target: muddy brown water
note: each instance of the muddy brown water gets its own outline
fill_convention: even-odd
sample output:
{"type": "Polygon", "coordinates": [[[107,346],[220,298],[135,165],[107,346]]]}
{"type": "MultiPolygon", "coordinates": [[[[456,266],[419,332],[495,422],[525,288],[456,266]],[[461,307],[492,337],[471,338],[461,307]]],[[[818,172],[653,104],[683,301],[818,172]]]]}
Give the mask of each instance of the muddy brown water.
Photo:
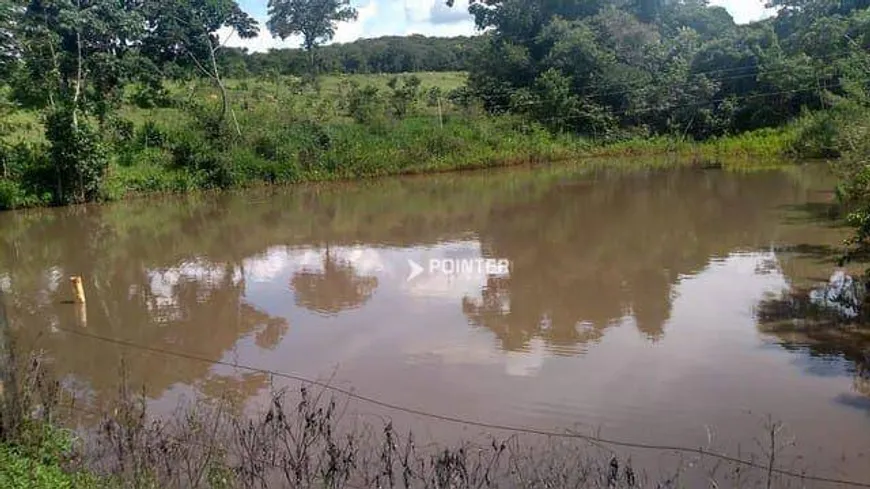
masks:
{"type": "MultiPolygon", "coordinates": [[[[870,388],[867,347],[853,339],[820,342],[764,324],[758,311],[784,294],[824,284],[835,270],[837,249],[847,233],[827,218],[834,182],[823,164],[754,171],[684,169],[630,170],[618,165],[567,164],[559,166],[146,200],[63,209],[0,213],[0,285],[6,293],[12,328],[45,351],[66,385],[80,393],[84,404],[97,406],[114,396],[122,358],[131,383],[141,385],[158,412],[188,395],[219,396],[229,392],[255,406],[267,398],[273,377],[218,365],[146,352],[79,335],[77,331],[170,351],[320,379],[396,405],[465,419],[546,430],[570,429],[636,442],[750,451],[763,436],[767,416],[782,422],[793,443],[779,459],[813,473],[870,481],[870,388]],[[429,270],[432,260],[470,260],[479,258],[509,261],[509,272],[471,270],[451,275],[429,270]],[[88,301],[85,315],[69,303],[69,275],[83,275],[88,301]],[[410,260],[424,267],[412,281],[410,260]]],[[[444,422],[355,402],[350,410],[396,418],[436,437],[451,431],[444,422]]],[[[459,434],[485,432],[474,427],[459,434]]]]}

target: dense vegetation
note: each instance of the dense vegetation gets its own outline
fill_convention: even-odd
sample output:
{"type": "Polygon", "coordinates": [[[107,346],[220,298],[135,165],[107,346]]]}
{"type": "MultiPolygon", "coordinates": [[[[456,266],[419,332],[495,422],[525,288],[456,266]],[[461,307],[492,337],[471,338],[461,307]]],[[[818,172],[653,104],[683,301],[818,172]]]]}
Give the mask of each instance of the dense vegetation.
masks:
{"type": "Polygon", "coordinates": [[[786,151],[805,156],[839,156],[861,137],[842,131],[845,121],[867,121],[870,60],[870,6],[867,1],[777,0],[778,15],[765,21],[738,26],[724,8],[708,6],[704,0],[483,0],[470,6],[482,36],[439,40],[421,37],[376,39],[323,47],[333,36],[338,22],[356,19],[355,9],[345,0],[271,0],[268,29],[274,37],[303,36],[303,49],[252,53],[224,48],[218,32],[232,31],[243,38],[255,36],[261,27],[232,0],[81,1],[43,0],[4,0],[0,6],[0,108],[4,120],[0,127],[0,208],[81,202],[118,197],[131,192],[166,191],[341,178],[474,167],[577,156],[604,144],[627,151],[673,149],[675,141],[740,141],[768,154],[786,151]],[[467,83],[447,86],[431,75],[404,75],[380,80],[358,76],[324,77],[324,73],[360,73],[467,68],[467,83]]]}
{"type": "MultiPolygon", "coordinates": [[[[408,36],[392,36],[369,39],[361,39],[351,43],[326,45],[320,48],[316,61],[317,71],[321,73],[393,73],[467,71],[473,64],[473,56],[484,43],[485,36],[443,38],[412,35],[408,36]]],[[[308,56],[303,49],[277,49],[262,53],[248,53],[246,49],[226,49],[218,60],[226,66],[225,72],[234,77],[255,76],[266,76],[272,74],[303,76],[309,72],[308,56]]]]}
{"type": "Polygon", "coordinates": [[[612,138],[627,132],[643,135],[667,133],[686,134],[701,138],[785,124],[806,110],[824,109],[855,92],[866,93],[870,58],[870,17],[865,4],[821,1],[782,2],[777,18],[739,26],[722,7],[708,7],[704,1],[657,2],[641,1],[613,2],[592,0],[579,2],[537,2],[539,9],[521,9],[522,1],[487,2],[471,6],[478,25],[492,32],[483,57],[471,68],[469,86],[491,111],[522,112],[553,128],[612,138]]]}

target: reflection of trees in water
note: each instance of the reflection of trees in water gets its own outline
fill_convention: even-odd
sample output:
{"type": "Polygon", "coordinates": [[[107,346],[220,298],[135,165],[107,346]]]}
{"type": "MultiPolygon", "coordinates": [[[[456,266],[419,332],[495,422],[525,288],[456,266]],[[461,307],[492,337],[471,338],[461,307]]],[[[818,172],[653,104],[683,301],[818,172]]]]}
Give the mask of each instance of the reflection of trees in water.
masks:
{"type": "Polygon", "coordinates": [[[231,375],[224,375],[210,374],[206,377],[196,382],[196,388],[211,399],[219,399],[227,401],[238,413],[242,412],[245,402],[256,395],[260,391],[270,383],[269,375],[258,372],[246,372],[244,373],[235,373],[231,375]]]}
{"type": "MultiPolygon", "coordinates": [[[[176,384],[193,384],[214,395],[235,382],[239,390],[252,389],[258,378],[214,375],[210,365],[129,350],[58,331],[78,325],[74,307],[59,302],[68,298],[67,276],[83,275],[88,296],[86,332],[174,351],[187,351],[206,358],[222,358],[243,336],[251,336],[260,348],[274,348],[289,328],[284,318],[270,316],[247,303],[241,263],[275,246],[311,246],[328,240],[337,244],[386,243],[401,247],[434,242],[476,229],[493,203],[529,195],[506,188],[515,178],[466,175],[403,180],[390,179],[353,185],[297,187],[291,191],[271,190],[253,206],[254,193],[229,193],[216,196],[196,195],[167,200],[143,199],[102,206],[85,206],[0,214],[0,286],[9,291],[10,320],[29,343],[45,350],[57,368],[99,399],[114,395],[122,357],[132,385],[146,385],[148,395],[156,396],[176,384]],[[180,275],[171,284],[161,283],[158,276],[180,275]],[[179,272],[192,264],[199,270],[192,275],[179,272]]],[[[336,312],[360,305],[370,298],[378,282],[372,277],[359,277],[345,264],[329,257],[322,273],[300,273],[293,280],[299,303],[314,310],[336,312]]]]}
{"type": "MultiPolygon", "coordinates": [[[[521,349],[530,338],[541,337],[555,349],[571,351],[600,337],[606,326],[630,313],[646,336],[660,339],[671,308],[671,291],[680,274],[690,274],[739,246],[768,245],[774,224],[767,210],[779,204],[805,200],[805,191],[776,172],[745,175],[716,172],[644,173],[582,181],[568,165],[553,165],[530,173],[500,172],[372,181],[357,185],[299,187],[286,191],[269,189],[259,199],[256,193],[229,193],[216,196],[199,195],[167,200],[138,200],[111,205],[0,214],[0,280],[11,290],[10,317],[19,331],[40,342],[62,371],[85,380],[97,393],[113,394],[121,356],[126,357],[132,383],[147,384],[153,396],[178,383],[193,383],[205,390],[222,390],[227,382],[243,382],[248,390],[258,379],[216,378],[209,365],[120,349],[52,330],[76,324],[74,308],[58,303],[67,297],[67,275],[84,275],[88,297],[88,332],[212,358],[223,357],[243,337],[251,337],[260,348],[275,347],[289,327],[286,321],[254,308],[247,301],[241,263],[276,246],[309,247],[328,241],[338,247],[363,244],[401,247],[427,245],[460,238],[479,237],[485,256],[512,260],[511,277],[490,280],[480,299],[467,299],[461,304],[472,322],[490,328],[507,349],[521,349]],[[159,273],[179,276],[168,284],[154,278],[159,273]],[[185,276],[185,263],[198,271],[185,276]]],[[[367,302],[378,284],[373,277],[358,277],[347,264],[329,257],[321,272],[300,272],[291,281],[298,303],[315,310],[334,314],[367,302]]]]}
{"type": "Polygon", "coordinates": [[[866,396],[870,397],[870,354],[866,350],[862,361],[858,362],[858,367],[854,385],[856,391],[866,396]]]}
{"type": "Polygon", "coordinates": [[[542,311],[539,298],[526,296],[512,295],[510,278],[489,278],[487,284],[482,290],[480,299],[464,298],[462,302],[462,310],[472,323],[487,328],[493,332],[503,349],[513,351],[523,350],[534,337],[541,337],[555,351],[560,352],[575,351],[577,346],[596,341],[602,336],[602,328],[597,327],[585,328],[580,325],[578,317],[570,316],[570,310],[563,307],[555,309],[551,315],[548,311],[542,311]],[[564,324],[574,324],[576,327],[566,328],[564,324]]]}
{"type": "Polygon", "coordinates": [[[304,270],[295,273],[291,281],[291,287],[295,294],[296,304],[316,312],[327,314],[336,314],[345,310],[357,308],[370,299],[378,285],[377,277],[371,276],[359,276],[351,264],[343,260],[335,258],[327,247],[323,262],[323,270],[319,272],[304,270]]]}
{"type": "MultiPolygon", "coordinates": [[[[210,274],[207,280],[200,276],[182,277],[168,287],[155,285],[155,280],[146,278],[127,287],[100,286],[98,293],[90,294],[87,310],[88,320],[84,333],[114,338],[162,350],[183,352],[206,358],[221,359],[245,334],[253,334],[259,347],[274,347],[288,328],[286,319],[273,317],[244,302],[244,283],[228,265],[215,265],[225,273],[210,274]]],[[[187,359],[119,347],[94,339],[79,336],[62,331],[79,327],[72,318],[73,307],[61,302],[66,290],[62,287],[41,307],[31,309],[32,314],[16,314],[17,329],[35,340],[35,344],[47,351],[58,370],[87,380],[89,389],[98,394],[111,394],[117,386],[122,363],[129,383],[136,388],[143,386],[150,397],[157,397],[175,383],[195,384],[202,378],[208,384],[212,365],[187,359]],[[61,331],[52,331],[55,325],[60,327],[61,331]]],[[[228,377],[222,382],[233,391],[238,391],[251,379],[228,377]]]]}
{"type": "Polygon", "coordinates": [[[771,173],[737,175],[721,172],[673,171],[640,174],[596,181],[593,185],[556,185],[538,200],[494,208],[480,233],[484,256],[511,260],[510,277],[490,279],[479,298],[466,298],[461,307],[471,323],[492,330],[505,350],[523,350],[531,338],[541,337],[558,352],[570,352],[600,338],[605,329],[631,315],[639,331],[653,342],[663,337],[671,311],[673,288],[681,274],[692,274],[704,268],[712,258],[726,256],[736,249],[767,247],[780,222],[770,209],[802,199],[801,190],[783,183],[782,175],[771,173]]]}
{"type": "MultiPolygon", "coordinates": [[[[80,329],[83,333],[118,339],[162,350],[185,352],[205,358],[222,358],[243,335],[252,334],[260,347],[275,347],[288,327],[285,319],[272,317],[247,303],[244,298],[245,282],[240,267],[228,262],[213,262],[203,259],[175,261],[176,265],[153,267],[145,256],[149,248],[132,239],[125,248],[106,247],[87,236],[110,232],[99,219],[81,218],[74,227],[59,222],[80,246],[58,247],[51,251],[50,268],[42,268],[37,260],[21,260],[10,267],[9,276],[14,286],[9,294],[11,323],[24,343],[45,351],[58,371],[77,379],[99,402],[114,393],[118,386],[122,364],[128,383],[137,390],[143,386],[148,397],[157,397],[177,383],[195,385],[201,380],[212,392],[218,384],[234,391],[242,390],[253,381],[245,377],[231,376],[216,383],[210,364],[122,347],[63,331],[80,329]],[[63,303],[69,296],[67,276],[80,273],[85,279],[88,299],[86,324],[78,320],[75,306],[63,303]]],[[[46,247],[54,246],[53,240],[45,239],[46,247]]]]}
{"type": "Polygon", "coordinates": [[[852,367],[854,374],[854,391],[870,397],[870,330],[865,290],[861,284],[845,273],[839,271],[834,273],[829,282],[812,289],[794,288],[763,300],[756,308],[759,330],[773,337],[786,350],[805,353],[814,358],[838,358],[847,361],[852,367]]]}

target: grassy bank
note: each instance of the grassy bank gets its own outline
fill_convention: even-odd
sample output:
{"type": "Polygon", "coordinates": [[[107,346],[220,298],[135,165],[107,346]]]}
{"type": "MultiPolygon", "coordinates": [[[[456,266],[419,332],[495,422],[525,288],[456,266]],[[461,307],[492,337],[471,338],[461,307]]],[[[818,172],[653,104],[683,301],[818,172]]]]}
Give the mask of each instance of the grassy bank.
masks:
{"type": "Polygon", "coordinates": [[[288,125],[274,126],[268,131],[254,131],[236,138],[235,144],[220,148],[193,132],[181,133],[156,129],[149,137],[162,141],[147,148],[137,147],[120,156],[128,160],[112,166],[107,183],[107,198],[122,198],[126,193],[162,191],[183,192],[195,189],[238,187],[261,183],[278,184],[345,179],[355,179],[389,175],[446,171],[565,159],[581,155],[586,147],[584,143],[554,136],[540,128],[530,127],[518,120],[505,118],[466,118],[457,116],[438,124],[427,118],[410,118],[380,127],[341,123],[322,123],[302,120],[288,125]]]}
{"type": "MultiPolygon", "coordinates": [[[[800,137],[799,124],[695,143],[681,138],[613,136],[604,140],[591,140],[567,134],[555,134],[518,116],[487,116],[463,90],[464,74],[458,73],[412,75],[396,78],[380,75],[325,77],[314,86],[292,78],[269,80],[233,80],[228,82],[230,110],[221,114],[220,93],[205,82],[175,83],[163,94],[144,93],[139,87],[127,88],[126,102],[111,119],[91,122],[107,166],[90,198],[114,200],[137,194],[160,192],[189,192],[202,189],[227,188],[463,170],[599,156],[613,157],[667,155],[707,164],[725,159],[759,160],[784,157],[800,137]]],[[[57,204],[59,192],[53,156],[43,137],[44,128],[36,112],[20,110],[10,114],[2,157],[4,178],[0,178],[0,209],[57,204]]]]}
{"type": "Polygon", "coordinates": [[[48,424],[41,424],[39,429],[54,432],[41,440],[29,442],[25,444],[9,442],[0,443],[0,487],[7,489],[93,489],[113,486],[84,470],[69,470],[62,461],[73,453],[69,447],[73,436],[48,424]]]}

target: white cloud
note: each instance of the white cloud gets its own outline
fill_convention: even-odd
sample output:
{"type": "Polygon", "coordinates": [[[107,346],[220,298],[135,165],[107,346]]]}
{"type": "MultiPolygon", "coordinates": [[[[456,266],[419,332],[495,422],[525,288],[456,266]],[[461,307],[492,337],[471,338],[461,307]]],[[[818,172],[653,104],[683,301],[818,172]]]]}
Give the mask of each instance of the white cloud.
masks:
{"type": "MultiPolygon", "coordinates": [[[[475,34],[476,30],[471,16],[467,14],[468,0],[458,0],[452,8],[448,8],[443,0],[369,0],[364,5],[354,1],[359,14],[357,21],[341,23],[332,42],[345,43],[359,39],[393,35],[406,35],[417,34],[444,37],[475,34]]],[[[265,26],[266,20],[264,9],[260,4],[248,6],[262,28],[257,38],[244,40],[234,36],[226,43],[226,46],[247,48],[251,51],[264,52],[270,49],[299,47],[302,40],[298,37],[293,37],[283,41],[272,37],[265,26]]],[[[739,24],[765,18],[775,14],[774,10],[765,8],[765,0],[711,0],[711,4],[725,7],[739,24]]],[[[230,34],[229,30],[224,29],[219,32],[223,39],[230,34]]]]}
{"type": "Polygon", "coordinates": [[[279,247],[275,247],[259,255],[244,259],[241,265],[245,271],[246,278],[254,282],[260,282],[267,283],[276,279],[290,267],[291,261],[286,250],[279,247]]]}
{"type": "MultiPolygon", "coordinates": [[[[254,282],[269,283],[300,270],[322,272],[326,254],[325,249],[310,247],[292,249],[281,246],[277,246],[269,249],[261,254],[250,257],[243,261],[243,266],[247,279],[254,282]]],[[[373,275],[386,270],[386,265],[378,250],[360,246],[334,247],[329,250],[330,256],[333,260],[349,264],[359,275],[373,275]]]]}
{"type": "Polygon", "coordinates": [[[436,0],[405,0],[405,11],[406,19],[411,22],[425,22],[429,20],[430,12],[436,0]]]}
{"type": "Polygon", "coordinates": [[[711,0],[711,5],[721,6],[726,8],[738,24],[742,24],[772,16],[776,10],[765,8],[765,2],[761,0],[711,0]]]}
{"type": "MultiPolygon", "coordinates": [[[[466,20],[456,22],[447,22],[452,18],[462,18],[457,14],[447,19],[447,13],[442,5],[443,0],[406,0],[400,3],[393,0],[370,0],[366,5],[357,5],[358,17],[356,21],[339,23],[332,43],[347,43],[362,38],[368,38],[392,35],[403,35],[420,34],[430,36],[445,36],[470,35],[474,33],[474,27],[469,15],[466,20]]],[[[254,14],[260,26],[260,34],[254,39],[242,39],[232,33],[230,29],[221,29],[218,34],[228,47],[242,47],[254,52],[265,52],[271,49],[296,48],[301,45],[301,37],[295,36],[284,40],[273,38],[266,27],[266,16],[254,14]]],[[[459,0],[452,10],[458,13],[467,12],[467,0],[459,0]]]]}
{"type": "Polygon", "coordinates": [[[354,22],[345,22],[340,24],[337,28],[335,37],[333,42],[340,43],[344,43],[351,42],[362,37],[370,37],[366,35],[366,25],[371,21],[377,18],[379,10],[377,1],[373,0],[367,5],[358,7],[358,19],[354,22]]]}
{"type": "Polygon", "coordinates": [[[453,7],[448,7],[444,1],[436,1],[432,6],[430,10],[430,21],[434,24],[447,24],[459,22],[468,22],[472,17],[468,10],[468,0],[460,0],[455,3],[453,7]]]}
{"type": "MultiPolygon", "coordinates": [[[[267,17],[256,17],[260,30],[258,36],[252,39],[242,39],[229,28],[223,28],[218,31],[219,37],[227,47],[241,47],[253,52],[266,52],[271,49],[294,48],[300,47],[302,42],[301,36],[292,36],[284,40],[273,37],[266,26],[267,17]]],[[[379,9],[377,1],[372,0],[368,5],[358,7],[358,19],[355,21],[339,23],[336,29],[336,34],[332,42],[337,43],[351,42],[362,37],[372,37],[367,31],[366,27],[369,22],[377,17],[379,9]]]]}
{"type": "Polygon", "coordinates": [[[218,31],[218,35],[224,45],[228,47],[237,47],[246,48],[250,51],[255,52],[266,52],[271,49],[290,48],[300,47],[301,39],[297,36],[282,40],[278,38],[273,38],[266,27],[264,19],[257,19],[260,26],[260,31],[257,37],[250,39],[242,39],[229,28],[222,28],[218,31]]]}
{"type": "Polygon", "coordinates": [[[364,275],[372,275],[385,270],[386,266],[383,259],[378,251],[367,247],[351,247],[353,248],[343,249],[338,256],[345,261],[353,266],[357,273],[364,275]]]}
{"type": "MultiPolygon", "coordinates": [[[[185,281],[192,281],[210,283],[222,282],[226,277],[226,269],[223,263],[212,263],[199,259],[185,262],[175,267],[150,270],[147,273],[149,277],[149,292],[154,295],[151,298],[153,302],[149,304],[149,308],[158,320],[163,322],[180,319],[183,313],[177,301],[175,290],[178,285],[185,281]]],[[[237,270],[233,270],[232,281],[236,283],[242,278],[237,270]]],[[[142,292],[131,290],[129,295],[133,297],[142,292]]],[[[207,290],[203,289],[198,292],[205,295],[207,290]]]]}

